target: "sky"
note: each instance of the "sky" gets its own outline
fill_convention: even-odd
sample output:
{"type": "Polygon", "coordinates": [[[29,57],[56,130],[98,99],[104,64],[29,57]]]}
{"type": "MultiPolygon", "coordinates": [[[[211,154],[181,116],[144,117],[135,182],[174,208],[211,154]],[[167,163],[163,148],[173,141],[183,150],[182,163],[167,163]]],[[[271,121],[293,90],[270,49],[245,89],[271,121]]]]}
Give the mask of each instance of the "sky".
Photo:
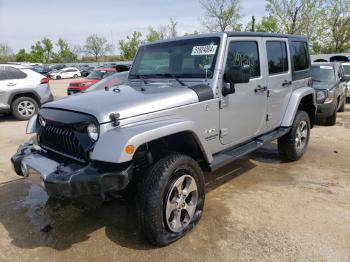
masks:
{"type": "MultiPolygon", "coordinates": [[[[63,38],[73,46],[83,44],[87,36],[94,33],[105,37],[108,41],[117,46],[119,40],[123,39],[134,31],[145,33],[150,26],[156,27],[161,24],[168,24],[172,17],[178,24],[178,31],[180,35],[189,32],[198,31],[203,33],[204,30],[198,19],[204,15],[198,0],[130,0],[126,1],[116,0],[0,0],[0,42],[9,44],[15,53],[21,48],[29,50],[31,45],[45,37],[52,39],[56,42],[58,38],[63,38]]],[[[253,15],[259,18],[263,16],[265,11],[265,0],[241,0],[242,14],[244,23],[250,19],[253,15]]],[[[115,53],[119,53],[117,47],[115,53]]]]}

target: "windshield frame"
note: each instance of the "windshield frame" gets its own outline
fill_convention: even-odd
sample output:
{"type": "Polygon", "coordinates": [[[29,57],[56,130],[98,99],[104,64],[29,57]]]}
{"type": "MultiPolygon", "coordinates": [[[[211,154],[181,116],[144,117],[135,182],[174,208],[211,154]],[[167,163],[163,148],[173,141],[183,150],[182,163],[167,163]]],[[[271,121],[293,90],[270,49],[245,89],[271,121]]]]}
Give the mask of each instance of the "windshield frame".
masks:
{"type": "MultiPolygon", "coordinates": [[[[221,36],[217,35],[207,35],[209,36],[204,36],[189,38],[176,39],[169,41],[162,41],[150,44],[147,44],[140,47],[130,70],[129,79],[152,78],[173,78],[202,79],[214,79],[215,75],[215,71],[217,64],[220,59],[220,54],[223,40],[221,36]],[[147,48],[150,48],[150,50],[155,49],[159,46],[161,51],[164,47],[162,46],[169,46],[169,49],[176,47],[180,45],[185,45],[184,42],[189,42],[190,45],[192,40],[193,44],[193,47],[198,46],[209,46],[209,44],[204,44],[200,42],[212,42],[216,48],[214,55],[205,55],[208,57],[212,56],[211,65],[210,69],[203,69],[203,73],[201,75],[193,73],[176,73],[169,70],[162,72],[155,71],[154,73],[148,74],[140,74],[138,71],[143,57],[147,48]]],[[[182,55],[185,56],[186,52],[183,52],[182,55]]],[[[169,63],[171,58],[169,56],[169,63]]]]}

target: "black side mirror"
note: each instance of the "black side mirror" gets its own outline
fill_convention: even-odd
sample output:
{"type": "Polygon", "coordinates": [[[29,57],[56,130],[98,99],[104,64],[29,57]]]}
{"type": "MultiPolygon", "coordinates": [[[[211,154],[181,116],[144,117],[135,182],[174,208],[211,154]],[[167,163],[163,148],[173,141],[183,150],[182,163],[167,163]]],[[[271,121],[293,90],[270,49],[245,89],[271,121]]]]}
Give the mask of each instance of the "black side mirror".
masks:
{"type": "Polygon", "coordinates": [[[248,83],[250,80],[250,66],[246,65],[240,66],[241,65],[237,65],[233,66],[229,67],[231,68],[227,68],[224,74],[224,82],[230,84],[230,89],[225,86],[223,88],[222,93],[224,96],[228,94],[231,94],[235,92],[234,84],[244,83],[248,83]]]}

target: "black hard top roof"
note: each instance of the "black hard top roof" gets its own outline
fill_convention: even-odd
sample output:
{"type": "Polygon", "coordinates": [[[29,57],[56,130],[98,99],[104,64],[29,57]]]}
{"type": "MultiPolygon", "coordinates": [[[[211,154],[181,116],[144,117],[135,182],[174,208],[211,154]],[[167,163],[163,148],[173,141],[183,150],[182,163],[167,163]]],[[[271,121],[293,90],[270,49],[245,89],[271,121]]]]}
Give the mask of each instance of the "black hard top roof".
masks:
{"type": "Polygon", "coordinates": [[[285,38],[298,39],[300,40],[307,41],[307,37],[302,35],[296,35],[284,34],[272,33],[254,32],[226,32],[226,34],[230,37],[242,37],[246,36],[251,37],[268,37],[285,38]]]}

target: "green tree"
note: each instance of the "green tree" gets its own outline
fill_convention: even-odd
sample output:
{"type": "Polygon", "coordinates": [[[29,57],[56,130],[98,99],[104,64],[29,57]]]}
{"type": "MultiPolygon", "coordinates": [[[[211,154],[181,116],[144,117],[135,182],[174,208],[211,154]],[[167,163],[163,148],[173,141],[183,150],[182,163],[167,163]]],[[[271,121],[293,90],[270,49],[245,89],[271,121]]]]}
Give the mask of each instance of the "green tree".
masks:
{"type": "Polygon", "coordinates": [[[119,43],[119,48],[124,59],[132,60],[136,54],[137,51],[139,46],[143,43],[142,39],[142,35],[140,32],[134,31],[131,36],[127,36],[126,39],[127,40],[120,40],[119,43]]]}
{"type": "Polygon", "coordinates": [[[239,24],[239,20],[241,19],[240,10],[240,0],[199,0],[200,3],[204,12],[204,16],[201,22],[205,29],[211,32],[216,31],[223,32],[229,30],[237,31],[241,31],[242,25],[239,24]]]}
{"type": "Polygon", "coordinates": [[[51,40],[47,38],[45,38],[41,40],[42,46],[44,53],[44,61],[45,63],[49,63],[52,57],[53,53],[53,44],[51,40]]]}
{"type": "Polygon", "coordinates": [[[77,60],[77,56],[74,51],[69,45],[67,41],[66,41],[61,38],[59,38],[56,44],[58,48],[58,52],[53,55],[53,57],[52,61],[56,63],[63,63],[76,62],[77,60]]]}
{"type": "Polygon", "coordinates": [[[328,0],[326,4],[326,15],[324,20],[326,21],[326,28],[325,33],[327,37],[325,41],[322,42],[326,44],[322,49],[322,51],[327,53],[350,52],[350,1],[334,0],[328,0]]]}
{"type": "Polygon", "coordinates": [[[261,21],[260,23],[256,24],[256,31],[259,32],[265,32],[276,33],[280,33],[280,29],[279,28],[277,19],[271,16],[264,16],[261,21]]]}
{"type": "Polygon", "coordinates": [[[29,62],[31,60],[30,56],[31,55],[27,53],[25,49],[20,49],[16,55],[15,56],[15,61],[18,62],[29,62]]]}
{"type": "Polygon", "coordinates": [[[105,55],[105,54],[113,51],[113,46],[107,42],[106,38],[98,36],[97,34],[93,34],[89,36],[88,36],[85,42],[85,44],[82,50],[84,52],[93,56],[94,57],[96,62],[97,62],[99,58],[105,55]]]}
{"type": "Polygon", "coordinates": [[[324,12],[324,0],[266,0],[266,9],[270,17],[272,17],[276,20],[281,32],[291,34],[302,34],[307,36],[312,41],[319,36],[323,29],[321,27],[322,23],[322,19],[324,12]]]}
{"type": "Polygon", "coordinates": [[[43,47],[41,42],[39,41],[38,41],[33,45],[31,47],[30,58],[30,62],[43,63],[45,60],[45,51],[43,47]]]}

